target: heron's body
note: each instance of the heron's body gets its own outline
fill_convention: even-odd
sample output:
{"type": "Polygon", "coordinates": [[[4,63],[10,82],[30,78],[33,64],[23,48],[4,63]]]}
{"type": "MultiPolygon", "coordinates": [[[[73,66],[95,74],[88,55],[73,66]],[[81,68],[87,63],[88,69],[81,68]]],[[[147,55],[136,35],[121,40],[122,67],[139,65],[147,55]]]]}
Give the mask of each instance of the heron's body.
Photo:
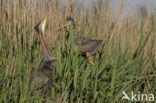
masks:
{"type": "MultiPolygon", "coordinates": [[[[95,53],[95,49],[96,50],[98,46],[102,45],[103,40],[94,40],[89,38],[83,37],[77,37],[76,39],[75,37],[74,46],[74,52],[76,52],[77,51],[79,46],[80,46],[80,52],[81,54],[85,54],[90,60],[90,63],[93,64],[92,60],[92,56],[91,55],[95,53]]],[[[65,27],[66,32],[66,36],[67,42],[70,34],[68,28],[67,30],[67,26],[72,25],[74,25],[74,19],[70,17],[69,16],[66,20],[66,23],[62,26],[59,28],[64,28],[65,27]]]]}
{"type": "Polygon", "coordinates": [[[39,68],[35,71],[36,70],[32,70],[32,73],[35,72],[34,75],[34,76],[31,83],[31,87],[35,88],[33,89],[36,90],[42,89],[46,90],[50,89],[50,87],[52,84],[52,79],[51,81],[52,73],[52,69],[53,69],[51,65],[49,64],[43,63],[43,64],[39,66],[39,68]]]}
{"type": "Polygon", "coordinates": [[[98,46],[102,44],[102,40],[93,40],[85,37],[81,38],[83,37],[79,37],[75,39],[74,50],[76,52],[78,48],[79,44],[80,46],[80,52],[82,53],[91,52],[89,53],[94,54],[95,51],[98,46]]]}
{"type": "Polygon", "coordinates": [[[43,33],[44,35],[46,21],[47,17],[46,16],[43,20],[36,24],[38,25],[35,26],[35,30],[38,32],[39,36],[40,43],[43,49],[43,53],[44,59],[43,57],[43,62],[38,68],[36,71],[34,69],[32,72],[34,71],[35,73],[34,77],[32,79],[31,86],[34,87],[35,90],[41,89],[43,88],[47,90],[49,89],[49,88],[52,84],[52,74],[53,66],[52,66],[54,62],[56,59],[56,58],[52,56],[48,48],[47,47],[43,38],[43,33]]]}

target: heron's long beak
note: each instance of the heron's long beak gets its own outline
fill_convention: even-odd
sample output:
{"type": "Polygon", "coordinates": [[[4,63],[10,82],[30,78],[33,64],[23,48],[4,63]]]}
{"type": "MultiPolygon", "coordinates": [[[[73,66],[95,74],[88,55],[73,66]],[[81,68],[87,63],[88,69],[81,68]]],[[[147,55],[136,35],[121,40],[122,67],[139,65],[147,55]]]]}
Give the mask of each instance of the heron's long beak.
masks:
{"type": "Polygon", "coordinates": [[[67,22],[61,26],[57,28],[60,29],[64,28],[70,25],[71,24],[70,20],[69,22],[67,22]]]}
{"type": "Polygon", "coordinates": [[[40,24],[39,29],[40,27],[43,32],[44,33],[46,26],[47,16],[50,14],[48,13],[42,20],[40,24]]]}
{"type": "Polygon", "coordinates": [[[39,27],[40,28],[44,31],[47,18],[47,17],[49,14],[49,13],[39,22],[38,22],[34,28],[36,31],[39,31],[39,27]]]}
{"type": "Polygon", "coordinates": [[[50,14],[48,13],[42,20],[40,24],[40,26],[46,22],[47,18],[47,16],[50,14]]]}

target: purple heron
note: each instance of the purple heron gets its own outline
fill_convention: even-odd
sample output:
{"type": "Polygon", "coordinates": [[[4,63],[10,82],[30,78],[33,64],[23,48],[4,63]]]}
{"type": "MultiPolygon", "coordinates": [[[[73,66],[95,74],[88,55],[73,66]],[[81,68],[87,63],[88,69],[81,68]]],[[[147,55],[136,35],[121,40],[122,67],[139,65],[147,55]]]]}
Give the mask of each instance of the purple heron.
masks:
{"type": "Polygon", "coordinates": [[[43,37],[45,30],[47,18],[47,16],[44,18],[38,23],[36,25],[34,28],[37,32],[39,35],[39,37],[40,43],[43,49],[43,54],[44,58],[43,59],[43,64],[40,65],[35,74],[32,80],[31,85],[33,87],[36,89],[39,89],[48,87],[49,88],[52,84],[52,80],[51,82],[52,75],[53,65],[56,60],[56,58],[52,56],[49,50],[46,45],[45,41],[44,41],[43,37]]]}
{"type": "MultiPolygon", "coordinates": [[[[74,51],[75,53],[78,49],[78,48],[80,44],[80,53],[87,56],[89,60],[89,61],[92,65],[93,63],[92,55],[95,53],[95,49],[96,50],[98,46],[102,45],[103,40],[95,40],[85,37],[77,37],[76,39],[75,37],[74,46],[74,51]]],[[[69,33],[70,35],[69,30],[67,27],[71,25],[75,26],[74,23],[74,19],[72,17],[68,17],[66,20],[66,23],[58,28],[65,28],[66,34],[66,39],[70,38],[69,37],[69,33]]]]}

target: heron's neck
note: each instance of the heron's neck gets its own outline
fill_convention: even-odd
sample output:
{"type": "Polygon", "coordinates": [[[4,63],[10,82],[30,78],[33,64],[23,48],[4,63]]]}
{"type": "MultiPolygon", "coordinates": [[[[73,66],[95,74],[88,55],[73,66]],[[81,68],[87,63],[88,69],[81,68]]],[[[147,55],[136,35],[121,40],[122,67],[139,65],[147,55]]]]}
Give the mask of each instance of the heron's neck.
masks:
{"type": "Polygon", "coordinates": [[[44,53],[45,53],[50,56],[51,55],[48,48],[47,47],[43,38],[43,32],[41,31],[39,31],[40,35],[39,36],[41,45],[43,49],[44,53]]]}
{"type": "Polygon", "coordinates": [[[66,40],[69,40],[69,31],[66,29],[65,28],[66,34],[66,40]]]}

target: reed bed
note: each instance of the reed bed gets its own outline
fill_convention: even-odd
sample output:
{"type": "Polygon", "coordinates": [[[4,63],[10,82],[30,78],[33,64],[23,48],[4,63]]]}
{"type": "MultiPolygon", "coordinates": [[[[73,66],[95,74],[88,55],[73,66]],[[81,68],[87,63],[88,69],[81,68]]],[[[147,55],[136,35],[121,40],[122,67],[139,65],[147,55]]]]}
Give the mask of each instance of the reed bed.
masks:
{"type": "Polygon", "coordinates": [[[155,41],[155,25],[156,23],[155,16],[151,14],[147,11],[144,15],[144,17],[140,16],[139,20],[136,20],[133,16],[123,19],[122,15],[122,11],[124,8],[123,4],[119,4],[114,13],[111,12],[111,2],[109,2],[106,7],[106,2],[100,2],[87,4],[85,1],[80,4],[75,0],[66,0],[66,6],[62,6],[62,0],[16,0],[12,1],[6,0],[0,0],[0,77],[0,103],[22,103],[27,102],[31,103],[38,102],[55,102],[59,103],[61,102],[68,103],[66,102],[77,103],[94,103],[127,102],[122,99],[122,91],[126,91],[129,95],[133,90],[135,93],[156,94],[156,68],[155,61],[156,63],[155,48],[156,50],[155,41]],[[35,24],[43,18],[49,11],[49,13],[46,31],[44,38],[48,47],[52,53],[52,55],[58,58],[57,65],[53,74],[53,85],[47,96],[37,91],[32,94],[30,87],[29,75],[32,68],[37,68],[40,63],[42,63],[43,56],[41,48],[39,44],[38,36],[34,29],[35,24]],[[68,16],[74,17],[76,27],[70,30],[71,40],[73,40],[74,36],[80,36],[89,37],[93,39],[100,39],[104,40],[104,44],[94,57],[94,63],[92,66],[86,58],[79,56],[78,53],[74,54],[70,46],[66,47],[68,52],[64,55],[62,50],[64,38],[64,31],[58,31],[58,27],[63,24],[68,16]]]}

